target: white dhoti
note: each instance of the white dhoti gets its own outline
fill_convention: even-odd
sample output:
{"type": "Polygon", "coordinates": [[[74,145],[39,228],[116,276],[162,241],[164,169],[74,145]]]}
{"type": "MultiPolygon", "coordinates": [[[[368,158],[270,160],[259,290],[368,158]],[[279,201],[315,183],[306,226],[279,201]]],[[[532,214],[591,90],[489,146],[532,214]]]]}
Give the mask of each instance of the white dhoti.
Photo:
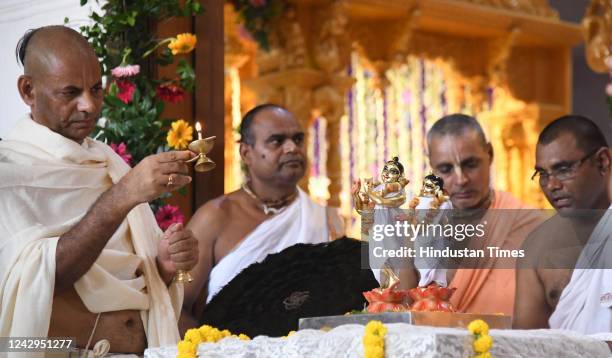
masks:
{"type": "Polygon", "coordinates": [[[256,229],[243,239],[231,252],[221,259],[212,270],[209,278],[207,303],[227,284],[244,269],[252,264],[263,261],[267,255],[279,252],[286,248],[299,243],[306,243],[313,244],[325,242],[329,240],[326,209],[313,201],[302,190],[298,188],[298,196],[288,207],[260,224],[256,229]]]}
{"type": "MultiPolygon", "coordinates": [[[[49,329],[56,272],[55,259],[58,238],[79,222],[100,195],[127,173],[129,168],[111,148],[100,142],[87,138],[80,145],[31,120],[29,116],[21,120],[5,140],[0,142],[0,336],[46,336],[49,329]]],[[[157,243],[162,234],[148,205],[143,203],[133,209],[110,239],[89,271],[73,285],[85,305],[93,314],[121,310],[140,310],[149,346],[173,345],[180,339],[177,326],[182,300],[182,286],[173,284],[169,290],[160,277],[156,267],[157,243]]]]}
{"type": "Polygon", "coordinates": [[[596,226],[578,260],[570,281],[563,291],[555,310],[548,321],[551,328],[572,330],[587,334],[592,334],[608,332],[612,332],[612,206],[604,215],[596,226]]]}

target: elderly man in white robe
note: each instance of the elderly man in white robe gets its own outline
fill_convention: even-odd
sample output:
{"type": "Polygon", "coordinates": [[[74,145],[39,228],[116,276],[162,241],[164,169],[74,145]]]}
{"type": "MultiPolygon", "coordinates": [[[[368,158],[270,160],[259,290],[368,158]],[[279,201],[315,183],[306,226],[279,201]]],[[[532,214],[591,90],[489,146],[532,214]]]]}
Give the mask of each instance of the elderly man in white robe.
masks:
{"type": "MultiPolygon", "coordinates": [[[[100,113],[103,98],[100,65],[92,48],[78,32],[63,26],[49,26],[27,32],[18,45],[18,57],[24,66],[24,74],[18,78],[18,91],[31,112],[20,120],[10,134],[0,142],[0,304],[0,336],[75,337],[77,347],[103,352],[142,354],[146,347],[175,344],[180,338],[177,324],[182,302],[182,285],[172,282],[177,270],[190,270],[198,260],[197,243],[190,232],[177,225],[162,234],[147,203],[165,193],[184,186],[191,181],[185,161],[193,157],[191,152],[170,152],[147,157],[132,169],[107,145],[87,137],[94,128],[100,113]]],[[[43,355],[30,352],[28,356],[43,355]]]]}
{"type": "Polygon", "coordinates": [[[206,304],[241,271],[252,264],[264,260],[266,256],[298,243],[320,243],[342,235],[342,228],[332,210],[316,204],[296,185],[304,175],[306,166],[305,156],[304,133],[297,120],[287,109],[271,104],[264,104],[254,108],[244,116],[240,129],[240,153],[247,172],[247,180],[241,189],[209,201],[198,210],[188,225],[200,243],[200,259],[193,271],[194,284],[186,288],[185,297],[183,328],[190,328],[196,325],[194,318],[200,316],[206,304]]]}

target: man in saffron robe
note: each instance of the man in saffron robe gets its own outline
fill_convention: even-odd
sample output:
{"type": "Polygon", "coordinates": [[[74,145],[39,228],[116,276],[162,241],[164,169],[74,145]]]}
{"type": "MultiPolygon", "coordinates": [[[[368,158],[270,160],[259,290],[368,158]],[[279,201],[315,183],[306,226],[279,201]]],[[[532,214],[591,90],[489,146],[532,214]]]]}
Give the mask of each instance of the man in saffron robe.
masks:
{"type": "MultiPolygon", "coordinates": [[[[443,117],[432,126],[427,136],[430,165],[434,173],[444,180],[444,187],[451,200],[454,209],[465,210],[475,216],[467,220],[486,222],[485,235],[483,239],[471,238],[468,244],[470,249],[485,249],[492,246],[510,250],[519,249],[527,234],[543,220],[539,214],[530,210],[496,210],[501,209],[525,209],[529,208],[509,193],[495,190],[491,186],[490,170],[493,158],[493,147],[487,140],[481,127],[475,118],[460,114],[454,114],[443,117]]],[[[515,278],[514,261],[510,259],[497,260],[487,253],[486,258],[480,261],[477,268],[452,268],[447,271],[448,286],[457,288],[450,301],[459,312],[513,315],[515,289],[515,278]]]]}

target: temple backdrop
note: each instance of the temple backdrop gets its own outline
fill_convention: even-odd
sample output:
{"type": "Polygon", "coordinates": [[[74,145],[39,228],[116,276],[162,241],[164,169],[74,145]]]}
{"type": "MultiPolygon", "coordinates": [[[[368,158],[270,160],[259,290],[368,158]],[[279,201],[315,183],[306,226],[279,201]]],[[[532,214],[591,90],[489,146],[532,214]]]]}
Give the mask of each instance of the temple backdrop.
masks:
{"type": "Polygon", "coordinates": [[[225,7],[225,191],[236,190],[242,181],[236,143],[236,130],[241,114],[256,104],[270,102],[282,104],[294,112],[308,131],[310,170],[302,185],[318,202],[337,207],[346,219],[351,233],[355,232],[357,223],[349,194],[351,180],[377,176],[385,160],[397,154],[406,167],[412,190],[417,190],[428,169],[425,150],[425,134],[434,121],[444,114],[459,112],[476,115],[493,143],[496,154],[492,170],[494,187],[511,192],[524,201],[537,206],[545,206],[540,190],[529,178],[534,165],[534,149],[539,131],[549,121],[571,111],[572,85],[571,48],[583,40],[579,25],[560,20],[557,12],[544,1],[519,1],[501,5],[495,1],[441,0],[292,1],[277,20],[269,24],[269,51],[261,50],[239,24],[231,5],[225,7]]]}

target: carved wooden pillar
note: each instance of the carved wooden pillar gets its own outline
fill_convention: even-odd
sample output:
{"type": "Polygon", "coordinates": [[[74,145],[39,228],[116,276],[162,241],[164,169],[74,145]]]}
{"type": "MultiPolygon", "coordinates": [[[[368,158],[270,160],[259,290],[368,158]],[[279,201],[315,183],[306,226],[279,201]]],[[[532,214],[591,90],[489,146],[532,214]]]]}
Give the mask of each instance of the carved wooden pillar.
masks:
{"type": "Polygon", "coordinates": [[[195,19],[195,32],[198,37],[195,54],[195,68],[196,80],[195,96],[196,100],[195,107],[195,118],[204,122],[204,135],[209,136],[215,135],[217,139],[215,147],[208,156],[218,165],[214,171],[206,173],[196,173],[194,177],[194,210],[208,201],[224,193],[224,180],[223,176],[225,163],[223,150],[224,144],[224,81],[222,68],[224,55],[223,40],[223,3],[208,0],[200,1],[206,11],[195,19]]]}
{"type": "Polygon", "coordinates": [[[588,65],[594,72],[607,73],[609,70],[605,63],[605,59],[612,54],[612,2],[605,0],[592,0],[586,11],[585,16],[582,22],[583,31],[585,38],[585,52],[588,65]]]}
{"type": "Polygon", "coordinates": [[[331,80],[332,84],[323,86],[315,90],[313,103],[316,110],[327,119],[327,161],[326,165],[327,171],[327,176],[330,181],[328,188],[329,193],[328,206],[340,207],[341,203],[340,198],[340,193],[342,189],[342,184],[340,136],[340,123],[341,119],[344,114],[345,102],[345,95],[352,85],[354,81],[350,78],[345,76],[336,76],[331,80]]]}

